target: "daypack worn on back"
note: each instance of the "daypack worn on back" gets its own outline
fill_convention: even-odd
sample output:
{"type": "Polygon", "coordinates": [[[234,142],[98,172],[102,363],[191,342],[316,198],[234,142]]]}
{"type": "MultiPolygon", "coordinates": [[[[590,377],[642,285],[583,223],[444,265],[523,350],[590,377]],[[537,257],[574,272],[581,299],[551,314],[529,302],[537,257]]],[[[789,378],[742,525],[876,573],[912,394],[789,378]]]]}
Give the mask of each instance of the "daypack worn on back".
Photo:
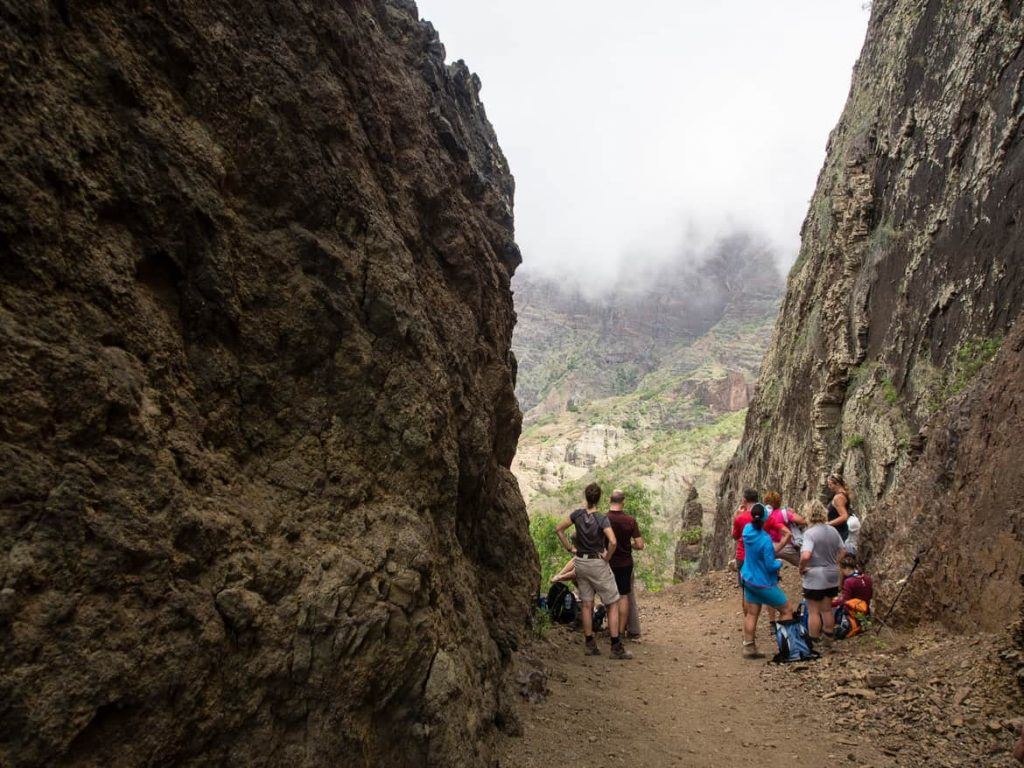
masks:
{"type": "Polygon", "coordinates": [[[776,626],[776,639],[779,651],[771,660],[775,663],[785,663],[815,659],[819,658],[819,654],[811,649],[806,632],[799,620],[794,619],[787,621],[779,621],[776,626]]]}

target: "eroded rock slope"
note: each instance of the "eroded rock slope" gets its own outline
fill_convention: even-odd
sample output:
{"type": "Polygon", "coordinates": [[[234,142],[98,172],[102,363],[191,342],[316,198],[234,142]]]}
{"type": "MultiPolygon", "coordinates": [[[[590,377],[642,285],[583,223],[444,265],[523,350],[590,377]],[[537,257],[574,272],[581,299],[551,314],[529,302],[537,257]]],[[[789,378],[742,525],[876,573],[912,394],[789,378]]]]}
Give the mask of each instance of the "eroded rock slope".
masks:
{"type": "Polygon", "coordinates": [[[1024,305],[1024,21],[1020,1],[919,2],[884,0],[873,3],[870,27],[844,114],[830,138],[826,162],[802,232],[802,246],[746,422],[744,438],[721,484],[716,533],[704,563],[722,565],[729,553],[727,522],[743,485],[780,488],[791,505],[822,493],[826,472],[844,472],[865,521],[866,549],[884,589],[903,576],[917,552],[927,550],[909,604],[936,609],[950,621],[996,628],[1005,624],[1022,595],[1017,581],[1024,567],[1023,514],[1007,497],[1021,480],[1021,379],[1012,375],[1020,359],[1018,319],[1024,305]],[[999,594],[1006,612],[990,609],[986,597],[999,594]]]}
{"type": "Polygon", "coordinates": [[[509,348],[514,318],[508,281],[519,261],[512,224],[513,181],[479,100],[480,82],[460,63],[447,67],[437,36],[408,0],[314,4],[212,1],[183,4],[0,2],[2,129],[0,133],[0,400],[0,763],[7,765],[489,765],[495,726],[515,727],[501,681],[538,577],[522,501],[509,470],[520,428],[509,348]]]}

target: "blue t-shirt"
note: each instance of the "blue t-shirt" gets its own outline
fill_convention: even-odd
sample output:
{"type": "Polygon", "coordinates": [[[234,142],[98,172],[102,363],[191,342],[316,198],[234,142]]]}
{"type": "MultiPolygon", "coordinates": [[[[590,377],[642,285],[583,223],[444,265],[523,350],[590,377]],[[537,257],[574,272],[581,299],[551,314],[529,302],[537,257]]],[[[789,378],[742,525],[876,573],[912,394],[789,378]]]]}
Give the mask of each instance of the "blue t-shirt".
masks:
{"type": "Polygon", "coordinates": [[[783,562],[775,557],[774,545],[769,534],[762,530],[755,529],[753,525],[748,523],[743,529],[742,537],[745,550],[745,558],[741,571],[741,575],[744,581],[754,587],[774,587],[778,581],[778,572],[783,562]]]}

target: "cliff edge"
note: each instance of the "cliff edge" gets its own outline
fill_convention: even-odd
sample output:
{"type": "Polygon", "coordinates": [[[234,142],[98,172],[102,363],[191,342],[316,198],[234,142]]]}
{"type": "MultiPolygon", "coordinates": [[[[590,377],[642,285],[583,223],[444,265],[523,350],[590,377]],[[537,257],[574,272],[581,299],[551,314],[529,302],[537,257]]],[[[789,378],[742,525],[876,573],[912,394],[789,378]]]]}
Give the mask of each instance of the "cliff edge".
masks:
{"type": "Polygon", "coordinates": [[[879,576],[884,597],[920,553],[923,562],[904,606],[905,613],[937,615],[956,625],[1002,629],[1021,603],[1020,575],[1024,572],[1023,515],[1014,500],[1024,454],[1016,437],[1022,428],[1021,331],[1018,319],[1024,306],[1024,23],[1021,2],[918,2],[877,0],[846,108],[829,141],[827,156],[802,232],[802,245],[748,414],[743,439],[721,483],[715,535],[704,553],[704,566],[722,566],[730,554],[728,524],[743,486],[780,489],[790,506],[823,494],[826,473],[844,473],[864,522],[864,553],[879,576]],[[985,598],[1000,595],[998,606],[985,598]]]}
{"type": "Polygon", "coordinates": [[[480,83],[461,62],[447,67],[438,37],[409,0],[286,4],[243,1],[172,4],[0,3],[3,127],[0,133],[0,334],[4,351],[0,370],[0,763],[7,765],[490,765],[496,727],[516,728],[503,681],[539,575],[522,500],[509,469],[522,422],[513,391],[511,276],[520,260],[513,238],[513,181],[479,99],[480,83]]]}

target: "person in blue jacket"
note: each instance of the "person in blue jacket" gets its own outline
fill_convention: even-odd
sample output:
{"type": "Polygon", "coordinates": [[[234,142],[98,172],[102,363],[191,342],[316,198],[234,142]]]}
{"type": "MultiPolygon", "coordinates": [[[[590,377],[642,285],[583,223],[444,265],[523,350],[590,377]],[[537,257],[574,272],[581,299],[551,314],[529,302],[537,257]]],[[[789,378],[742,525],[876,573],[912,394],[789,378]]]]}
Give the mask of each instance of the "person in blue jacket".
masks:
{"type": "Polygon", "coordinates": [[[763,655],[758,653],[755,642],[757,622],[763,604],[778,609],[781,621],[790,621],[794,615],[785,594],[778,586],[778,574],[784,563],[776,557],[783,543],[775,544],[764,528],[768,513],[763,504],[755,504],[750,511],[752,522],[747,524],[741,533],[745,550],[745,558],[740,573],[746,602],[743,637],[743,656],[750,658],[759,658],[763,655]]]}

